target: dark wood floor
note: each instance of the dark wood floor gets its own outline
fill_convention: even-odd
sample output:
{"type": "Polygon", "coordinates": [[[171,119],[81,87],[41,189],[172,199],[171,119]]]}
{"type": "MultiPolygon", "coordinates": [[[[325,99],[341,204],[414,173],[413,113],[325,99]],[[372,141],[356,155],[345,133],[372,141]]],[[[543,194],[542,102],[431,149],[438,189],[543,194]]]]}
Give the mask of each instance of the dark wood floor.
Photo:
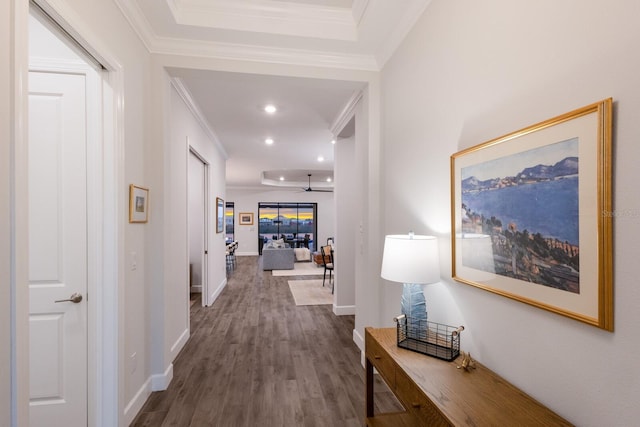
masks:
{"type": "MultiPolygon", "coordinates": [[[[136,427],[185,426],[275,427],[314,426],[322,427],[363,426],[365,409],[364,392],[364,370],[360,362],[360,353],[352,338],[354,316],[334,316],[331,305],[313,306],[295,306],[287,281],[295,277],[275,277],[261,270],[259,257],[238,257],[237,268],[230,273],[227,286],[211,307],[202,308],[199,301],[191,306],[191,338],[174,363],[174,378],[166,391],[153,393],[131,425],[136,427]]],[[[376,378],[376,411],[396,411],[401,408],[384,384],[376,378]]]]}

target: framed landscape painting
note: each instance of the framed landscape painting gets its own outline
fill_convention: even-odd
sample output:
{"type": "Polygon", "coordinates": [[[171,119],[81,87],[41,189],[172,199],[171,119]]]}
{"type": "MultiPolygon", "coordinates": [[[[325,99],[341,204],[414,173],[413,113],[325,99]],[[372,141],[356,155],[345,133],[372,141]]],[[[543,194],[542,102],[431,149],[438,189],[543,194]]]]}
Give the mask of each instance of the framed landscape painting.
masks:
{"type": "Polygon", "coordinates": [[[611,331],[613,327],[611,169],[612,99],[607,99],[451,155],[452,245],[452,276],[456,280],[611,331]]]}
{"type": "Polygon", "coordinates": [[[254,213],[251,212],[247,213],[240,213],[239,216],[239,221],[240,225],[253,225],[253,214],[254,213]]]}
{"type": "Polygon", "coordinates": [[[225,207],[224,200],[220,198],[216,197],[216,233],[222,233],[224,230],[224,217],[225,207]]]}

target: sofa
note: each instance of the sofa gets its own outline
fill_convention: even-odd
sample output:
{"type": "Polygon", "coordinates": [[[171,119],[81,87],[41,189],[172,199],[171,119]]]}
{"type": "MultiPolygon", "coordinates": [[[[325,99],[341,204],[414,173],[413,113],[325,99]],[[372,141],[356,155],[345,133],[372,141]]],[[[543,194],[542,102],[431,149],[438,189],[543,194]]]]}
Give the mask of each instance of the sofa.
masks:
{"type": "Polygon", "coordinates": [[[294,268],[295,259],[294,248],[269,248],[265,247],[262,252],[263,270],[289,270],[294,268]]]}

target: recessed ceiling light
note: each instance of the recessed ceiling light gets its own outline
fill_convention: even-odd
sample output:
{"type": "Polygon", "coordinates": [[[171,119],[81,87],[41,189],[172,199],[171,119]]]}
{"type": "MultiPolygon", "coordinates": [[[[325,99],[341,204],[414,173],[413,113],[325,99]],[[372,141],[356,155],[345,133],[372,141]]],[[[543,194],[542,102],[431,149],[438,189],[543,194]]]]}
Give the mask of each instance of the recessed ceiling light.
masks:
{"type": "Polygon", "coordinates": [[[332,178],[330,177],[329,177],[325,180],[328,182],[332,182],[332,178]]]}
{"type": "Polygon", "coordinates": [[[274,142],[275,141],[271,138],[266,138],[265,140],[265,144],[270,145],[272,145],[274,142]]]}
{"type": "Polygon", "coordinates": [[[331,141],[331,144],[335,144],[336,142],[335,138],[334,140],[333,138],[331,141]]]}
{"type": "Polygon", "coordinates": [[[322,162],[324,161],[324,157],[322,156],[318,156],[317,160],[318,162],[322,162]]]}
{"type": "Polygon", "coordinates": [[[269,104],[264,107],[264,111],[269,114],[273,114],[277,111],[277,107],[271,104],[269,104]]]}
{"type": "Polygon", "coordinates": [[[284,176],[282,176],[278,179],[280,179],[280,181],[284,181],[285,180],[284,176]]]}

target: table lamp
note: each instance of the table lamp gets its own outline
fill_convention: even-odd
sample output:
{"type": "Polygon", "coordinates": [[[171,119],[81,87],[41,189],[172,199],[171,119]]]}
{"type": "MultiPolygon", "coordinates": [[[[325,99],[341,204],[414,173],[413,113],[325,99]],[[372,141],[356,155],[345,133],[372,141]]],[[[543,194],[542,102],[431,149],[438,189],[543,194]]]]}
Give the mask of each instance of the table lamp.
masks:
{"type": "Polygon", "coordinates": [[[401,304],[401,312],[414,327],[427,328],[427,314],[425,298],[421,284],[437,283],[440,279],[439,256],[436,237],[430,236],[416,235],[410,233],[406,235],[386,235],[385,240],[381,272],[381,277],[387,280],[396,282],[403,283],[403,290],[401,304]]]}

